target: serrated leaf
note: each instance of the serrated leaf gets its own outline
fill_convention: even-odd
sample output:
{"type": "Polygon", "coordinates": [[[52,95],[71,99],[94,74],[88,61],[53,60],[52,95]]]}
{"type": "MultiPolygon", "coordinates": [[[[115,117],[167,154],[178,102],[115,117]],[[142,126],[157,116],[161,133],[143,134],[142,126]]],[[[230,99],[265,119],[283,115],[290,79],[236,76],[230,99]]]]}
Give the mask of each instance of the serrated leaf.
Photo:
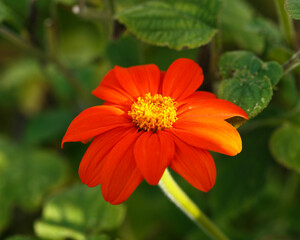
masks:
{"type": "Polygon", "coordinates": [[[219,70],[224,79],[219,86],[218,92],[218,96],[223,99],[230,101],[236,104],[246,111],[249,117],[252,118],[262,111],[269,103],[273,94],[273,85],[277,84],[282,74],[282,69],[280,65],[274,62],[269,62],[265,63],[255,56],[253,53],[244,51],[236,51],[234,52],[229,52],[222,55],[219,61],[219,70]]]}
{"type": "Polygon", "coordinates": [[[101,197],[100,189],[96,188],[89,188],[81,184],[80,184],[52,198],[45,204],[42,215],[42,219],[35,223],[35,231],[37,235],[43,238],[51,237],[56,239],[63,238],[70,238],[79,240],[84,239],[89,232],[98,233],[104,230],[111,230],[119,226],[124,219],[125,211],[124,206],[121,205],[115,206],[108,203],[101,197]]]}
{"type": "Polygon", "coordinates": [[[285,5],[288,13],[291,17],[295,19],[300,20],[300,1],[298,0],[285,0],[285,5]]]}
{"type": "Polygon", "coordinates": [[[282,165],[299,173],[300,173],[300,144],[299,146],[300,140],[300,127],[292,124],[285,124],[274,132],[271,138],[270,143],[270,147],[272,154],[277,161],[282,165]]]}
{"type": "Polygon", "coordinates": [[[66,180],[67,174],[67,168],[62,157],[52,152],[25,148],[17,146],[12,142],[0,136],[0,203],[2,208],[4,206],[4,211],[1,210],[0,225],[0,232],[4,229],[9,222],[12,208],[13,207],[17,206],[25,211],[34,211],[39,207],[45,195],[48,191],[61,184],[66,180]]]}
{"type": "Polygon", "coordinates": [[[167,46],[176,49],[181,49],[185,47],[191,48],[195,48],[208,43],[210,41],[217,31],[216,22],[217,17],[221,9],[221,5],[219,0],[166,0],[164,1],[152,1],[128,8],[118,13],[116,17],[121,23],[125,24],[127,28],[139,38],[148,43],[160,46],[167,46]]]}

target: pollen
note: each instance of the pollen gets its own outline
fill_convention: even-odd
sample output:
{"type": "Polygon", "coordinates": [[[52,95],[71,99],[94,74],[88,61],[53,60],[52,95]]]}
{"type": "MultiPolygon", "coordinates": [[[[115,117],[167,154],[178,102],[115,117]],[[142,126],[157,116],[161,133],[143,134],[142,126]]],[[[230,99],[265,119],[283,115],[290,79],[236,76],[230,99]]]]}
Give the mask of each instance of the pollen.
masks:
{"type": "Polygon", "coordinates": [[[157,130],[161,130],[171,128],[173,124],[177,119],[176,106],[175,108],[176,102],[172,98],[160,95],[161,94],[156,94],[152,97],[150,93],[148,93],[143,97],[139,97],[136,102],[131,105],[131,111],[128,112],[128,115],[132,118],[132,122],[137,125],[140,130],[157,132],[157,130]]]}

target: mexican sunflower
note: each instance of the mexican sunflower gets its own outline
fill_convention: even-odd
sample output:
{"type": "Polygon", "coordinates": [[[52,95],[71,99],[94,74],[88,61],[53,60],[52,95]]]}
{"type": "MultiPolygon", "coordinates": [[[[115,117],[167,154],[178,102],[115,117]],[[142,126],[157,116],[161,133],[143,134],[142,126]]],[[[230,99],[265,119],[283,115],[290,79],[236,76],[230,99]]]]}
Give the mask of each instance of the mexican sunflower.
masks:
{"type": "Polygon", "coordinates": [[[216,179],[216,171],[214,160],[208,151],[213,151],[232,156],[238,154],[242,148],[242,144],[240,136],[236,129],[225,120],[235,116],[239,116],[247,119],[247,114],[239,107],[230,102],[216,98],[214,94],[203,91],[196,91],[203,82],[203,71],[194,61],[181,58],[172,63],[166,72],[160,71],[156,65],[151,64],[126,68],[116,66],[106,74],[100,84],[92,93],[97,97],[106,101],[103,105],[89,108],[80,113],[71,123],[62,141],[62,145],[66,142],[80,141],[85,143],[93,139],[82,159],[79,169],[79,174],[82,182],[92,188],[100,184],[104,199],[112,204],[120,204],[126,200],[144,179],[151,185],[157,185],[167,167],[169,167],[179,174],[194,187],[205,192],[211,189],[216,179]]]}

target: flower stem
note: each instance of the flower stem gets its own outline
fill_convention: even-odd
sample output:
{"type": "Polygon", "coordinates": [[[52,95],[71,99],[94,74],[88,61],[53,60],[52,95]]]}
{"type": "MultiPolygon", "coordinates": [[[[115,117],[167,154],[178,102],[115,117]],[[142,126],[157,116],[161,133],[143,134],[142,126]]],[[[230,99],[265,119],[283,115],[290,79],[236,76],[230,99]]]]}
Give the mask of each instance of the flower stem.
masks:
{"type": "Polygon", "coordinates": [[[167,168],[166,169],[159,183],[159,185],[162,190],[173,203],[178,207],[191,219],[208,235],[213,239],[218,240],[229,240],[214,224],[197,206],[183,191],[174,180],[171,175],[167,168]]]}

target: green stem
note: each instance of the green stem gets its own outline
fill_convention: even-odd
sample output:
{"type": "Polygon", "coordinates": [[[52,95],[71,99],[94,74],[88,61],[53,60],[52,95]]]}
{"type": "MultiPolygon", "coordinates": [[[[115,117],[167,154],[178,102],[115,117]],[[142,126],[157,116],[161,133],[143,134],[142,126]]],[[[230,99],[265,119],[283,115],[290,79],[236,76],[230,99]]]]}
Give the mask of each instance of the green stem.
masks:
{"type": "Polygon", "coordinates": [[[300,49],[283,65],[284,73],[285,76],[287,74],[297,67],[300,66],[300,49]]]}
{"type": "Polygon", "coordinates": [[[213,239],[218,240],[229,240],[214,224],[197,206],[183,191],[174,180],[171,175],[167,168],[158,184],[162,190],[173,203],[178,207],[190,218],[205,232],[213,239]]]}
{"type": "Polygon", "coordinates": [[[284,36],[286,40],[290,47],[294,48],[295,46],[295,33],[293,23],[291,19],[288,15],[285,10],[284,4],[284,0],[275,0],[276,7],[278,18],[279,18],[280,26],[284,34],[284,36]]]}

